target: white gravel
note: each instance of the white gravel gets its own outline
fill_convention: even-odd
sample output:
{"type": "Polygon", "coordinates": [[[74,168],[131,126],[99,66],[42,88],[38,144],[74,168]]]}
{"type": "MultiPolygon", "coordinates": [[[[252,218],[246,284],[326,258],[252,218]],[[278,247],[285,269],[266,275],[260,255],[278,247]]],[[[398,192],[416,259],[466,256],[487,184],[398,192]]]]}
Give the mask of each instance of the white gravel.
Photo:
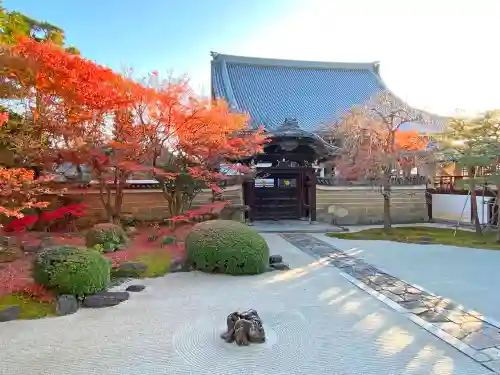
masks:
{"type": "Polygon", "coordinates": [[[34,321],[17,321],[0,324],[0,375],[157,375],[161,374],[304,375],[323,374],[334,375],[386,375],[425,374],[448,375],[452,374],[475,375],[491,374],[488,370],[409,321],[345,280],[335,268],[322,266],[275,234],[266,234],[273,253],[279,253],[294,267],[291,271],[270,273],[253,277],[214,276],[195,272],[172,274],[163,278],[144,280],[147,290],[133,295],[130,300],[116,307],[99,310],[82,310],[71,316],[34,321]],[[225,326],[227,313],[255,307],[264,321],[269,341],[265,344],[242,347],[224,343],[219,337],[225,326]]]}

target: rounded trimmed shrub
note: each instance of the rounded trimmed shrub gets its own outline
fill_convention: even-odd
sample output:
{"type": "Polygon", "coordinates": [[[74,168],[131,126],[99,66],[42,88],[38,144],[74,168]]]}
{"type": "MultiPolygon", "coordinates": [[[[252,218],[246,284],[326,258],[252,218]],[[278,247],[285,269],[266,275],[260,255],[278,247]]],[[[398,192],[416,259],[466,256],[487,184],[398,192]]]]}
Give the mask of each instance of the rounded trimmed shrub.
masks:
{"type": "Polygon", "coordinates": [[[112,252],[120,249],[124,247],[128,239],[125,231],[121,226],[111,223],[101,223],[96,225],[87,231],[85,239],[87,247],[91,248],[97,245],[101,245],[104,252],[112,252]]]}
{"type": "Polygon", "coordinates": [[[206,272],[217,273],[224,273],[234,275],[257,274],[265,272],[269,265],[269,247],[261,235],[246,225],[232,220],[213,220],[196,224],[188,235],[185,241],[188,262],[196,269],[206,272]]]}
{"type": "Polygon", "coordinates": [[[110,281],[111,262],[100,253],[95,250],[71,246],[55,246],[57,247],[48,248],[39,253],[33,265],[33,277],[36,282],[49,288],[53,289],[62,294],[71,294],[77,296],[96,293],[105,290],[110,281]]]}

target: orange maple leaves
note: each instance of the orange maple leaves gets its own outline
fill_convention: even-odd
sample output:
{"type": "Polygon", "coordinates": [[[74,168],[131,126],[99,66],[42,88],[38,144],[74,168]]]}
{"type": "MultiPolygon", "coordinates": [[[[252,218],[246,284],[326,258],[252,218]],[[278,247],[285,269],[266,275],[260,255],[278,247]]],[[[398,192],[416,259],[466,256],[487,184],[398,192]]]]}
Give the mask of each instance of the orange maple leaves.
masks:
{"type": "MultiPolygon", "coordinates": [[[[118,182],[116,198],[126,181],[134,171],[151,168],[159,151],[165,148],[177,155],[181,154],[194,178],[212,182],[222,177],[217,168],[222,161],[251,155],[260,150],[264,139],[261,130],[247,133],[248,115],[232,113],[226,103],[219,101],[208,101],[196,97],[184,82],[162,82],[155,71],[149,76],[150,81],[139,82],[79,56],[67,53],[64,49],[47,42],[40,43],[28,38],[21,38],[12,50],[15,55],[27,62],[33,72],[29,81],[18,79],[19,86],[27,85],[31,113],[37,134],[43,134],[47,139],[47,149],[29,153],[37,162],[50,164],[66,162],[89,165],[92,169],[92,178],[100,180],[102,189],[109,191],[108,183],[103,182],[111,178],[118,182]]],[[[170,172],[166,178],[175,178],[178,172],[170,172]]],[[[114,205],[109,202],[104,202],[106,210],[114,205]]],[[[115,205],[121,205],[121,197],[116,199],[115,205]]]]}
{"type": "Polygon", "coordinates": [[[42,185],[42,179],[34,180],[34,172],[23,168],[0,168],[0,214],[7,216],[23,217],[22,210],[29,208],[42,208],[47,207],[48,202],[37,202],[36,197],[46,191],[42,185]]]}

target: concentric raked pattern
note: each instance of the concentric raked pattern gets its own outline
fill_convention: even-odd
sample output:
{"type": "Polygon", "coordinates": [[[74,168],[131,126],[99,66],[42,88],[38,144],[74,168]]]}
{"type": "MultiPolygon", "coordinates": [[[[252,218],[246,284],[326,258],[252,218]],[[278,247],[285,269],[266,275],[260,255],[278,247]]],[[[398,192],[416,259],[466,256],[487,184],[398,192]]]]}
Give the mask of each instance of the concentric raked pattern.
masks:
{"type": "MultiPolygon", "coordinates": [[[[36,321],[17,321],[0,324],[0,374],[59,375],[183,375],[301,375],[324,374],[351,375],[486,375],[491,373],[484,367],[419,327],[347,281],[336,268],[324,266],[277,235],[264,235],[274,253],[280,253],[292,267],[291,271],[265,273],[260,275],[239,277],[205,274],[197,272],[172,274],[162,278],[140,281],[147,287],[143,292],[134,294],[131,299],[115,307],[97,310],[83,309],[73,315],[36,321]],[[226,317],[231,312],[249,308],[258,310],[268,334],[268,342],[244,347],[225,343],[218,335],[225,330],[226,317]]],[[[127,288],[124,283],[117,290],[127,288]]]]}

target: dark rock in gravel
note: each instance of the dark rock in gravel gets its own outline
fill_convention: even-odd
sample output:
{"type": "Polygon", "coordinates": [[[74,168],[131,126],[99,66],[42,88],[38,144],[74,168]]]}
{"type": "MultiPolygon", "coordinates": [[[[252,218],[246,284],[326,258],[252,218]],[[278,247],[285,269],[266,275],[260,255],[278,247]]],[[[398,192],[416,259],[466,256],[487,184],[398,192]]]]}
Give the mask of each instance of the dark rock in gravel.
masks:
{"type": "Polygon", "coordinates": [[[269,258],[269,263],[271,264],[282,263],[283,261],[283,259],[281,255],[275,254],[277,255],[271,255],[269,258]]]}
{"type": "Polygon", "coordinates": [[[427,244],[432,243],[433,239],[430,237],[420,237],[418,241],[419,244],[427,244]]]}
{"type": "Polygon", "coordinates": [[[26,253],[30,253],[31,254],[39,252],[42,248],[41,243],[41,241],[23,241],[21,245],[21,250],[26,253]]]}
{"type": "Polygon", "coordinates": [[[0,310],[0,322],[5,322],[19,319],[21,312],[21,308],[18,306],[10,306],[0,310]]]}
{"type": "Polygon", "coordinates": [[[108,307],[117,305],[122,302],[128,300],[130,295],[128,292],[100,292],[95,294],[87,296],[85,298],[83,301],[83,306],[90,308],[97,308],[108,307]]]}
{"type": "Polygon", "coordinates": [[[56,312],[58,316],[62,316],[72,314],[76,312],[79,308],[79,303],[75,296],[71,295],[60,295],[57,299],[56,308],[56,312]]]}
{"type": "Polygon", "coordinates": [[[181,259],[174,259],[171,264],[169,269],[169,273],[188,272],[192,270],[192,267],[185,261],[181,259]]]}
{"type": "Polygon", "coordinates": [[[126,291],[131,292],[140,292],[146,288],[146,286],[139,284],[135,284],[128,286],[126,289],[126,291]]]}
{"type": "Polygon", "coordinates": [[[281,262],[278,263],[270,264],[270,268],[271,267],[276,270],[290,270],[290,268],[288,264],[281,262]]]}
{"type": "Polygon", "coordinates": [[[115,277],[138,277],[147,270],[147,266],[146,264],[138,263],[134,263],[128,262],[120,265],[116,268],[112,270],[112,276],[115,277]]]}

